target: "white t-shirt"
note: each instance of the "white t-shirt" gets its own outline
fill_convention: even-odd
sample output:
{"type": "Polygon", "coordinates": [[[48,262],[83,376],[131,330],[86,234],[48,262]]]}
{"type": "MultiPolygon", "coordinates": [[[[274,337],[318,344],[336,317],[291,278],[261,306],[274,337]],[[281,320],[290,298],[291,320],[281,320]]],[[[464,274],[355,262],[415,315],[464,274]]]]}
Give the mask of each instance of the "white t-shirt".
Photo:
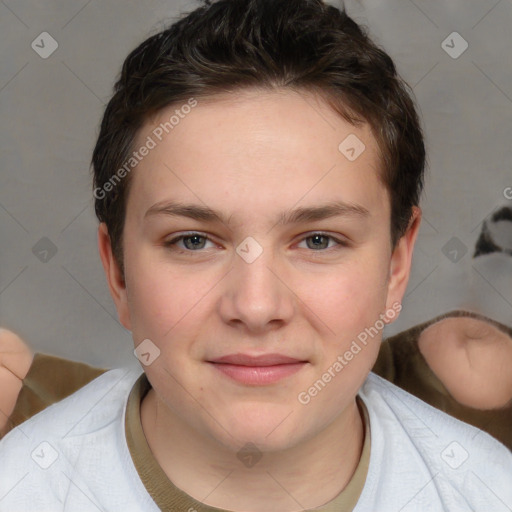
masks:
{"type": "MultiPolygon", "coordinates": [[[[64,400],[47,408],[12,431],[0,441],[0,512],[108,511],[122,512],[159,510],[141,481],[130,455],[125,434],[124,417],[128,395],[141,372],[120,369],[107,372],[64,400]]],[[[485,433],[455,419],[432,407],[371,372],[359,393],[369,412],[371,436],[370,462],[364,488],[353,512],[512,512],[512,453],[503,445],[485,433]]]]}

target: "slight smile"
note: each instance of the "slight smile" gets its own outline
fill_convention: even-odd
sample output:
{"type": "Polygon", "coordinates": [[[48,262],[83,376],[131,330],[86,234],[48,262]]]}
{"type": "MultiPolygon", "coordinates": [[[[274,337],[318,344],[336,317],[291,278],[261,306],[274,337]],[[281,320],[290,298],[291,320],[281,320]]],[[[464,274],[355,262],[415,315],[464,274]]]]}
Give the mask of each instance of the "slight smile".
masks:
{"type": "Polygon", "coordinates": [[[301,360],[278,354],[266,354],[258,356],[251,356],[244,354],[231,354],[207,362],[228,377],[242,384],[258,386],[272,384],[281,380],[299,371],[307,365],[308,361],[301,360]]]}

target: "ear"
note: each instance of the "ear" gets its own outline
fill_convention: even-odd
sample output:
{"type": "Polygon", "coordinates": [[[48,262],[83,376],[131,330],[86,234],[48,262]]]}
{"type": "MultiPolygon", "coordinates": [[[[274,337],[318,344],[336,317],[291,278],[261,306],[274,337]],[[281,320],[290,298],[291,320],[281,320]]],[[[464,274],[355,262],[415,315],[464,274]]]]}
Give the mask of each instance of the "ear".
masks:
{"type": "Polygon", "coordinates": [[[386,305],[387,309],[394,309],[392,304],[401,303],[404,294],[408,283],[410,273],[413,251],[420,225],[422,213],[420,207],[413,207],[411,218],[407,230],[397,243],[394,249],[391,257],[386,305]]]}
{"type": "Polygon", "coordinates": [[[118,314],[119,320],[126,329],[131,330],[131,325],[127,297],[125,281],[112,251],[111,242],[107,227],[105,223],[100,223],[98,230],[98,247],[110,292],[115,304],[118,314]]]}

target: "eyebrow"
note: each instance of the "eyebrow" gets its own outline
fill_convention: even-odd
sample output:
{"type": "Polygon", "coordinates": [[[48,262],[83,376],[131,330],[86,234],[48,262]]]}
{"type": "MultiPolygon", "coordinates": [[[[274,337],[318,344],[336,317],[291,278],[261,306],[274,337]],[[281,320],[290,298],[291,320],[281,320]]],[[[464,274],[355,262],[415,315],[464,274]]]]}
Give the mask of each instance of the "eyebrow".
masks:
{"type": "MultiPolygon", "coordinates": [[[[292,210],[285,211],[278,215],[276,224],[283,225],[318,221],[339,216],[361,218],[367,218],[370,214],[368,210],[360,205],[339,201],[334,201],[322,205],[307,207],[299,207],[292,210]]],[[[159,215],[179,216],[189,218],[194,220],[212,223],[218,222],[228,225],[230,220],[221,213],[206,206],[194,204],[185,204],[173,201],[162,201],[150,207],[145,213],[144,218],[159,215]]]]}

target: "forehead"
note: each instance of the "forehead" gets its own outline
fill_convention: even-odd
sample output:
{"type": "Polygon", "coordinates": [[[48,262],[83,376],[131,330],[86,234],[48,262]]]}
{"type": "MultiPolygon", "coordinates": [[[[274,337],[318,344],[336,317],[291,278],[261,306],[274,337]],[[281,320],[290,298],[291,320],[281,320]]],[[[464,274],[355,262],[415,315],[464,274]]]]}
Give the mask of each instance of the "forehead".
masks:
{"type": "Polygon", "coordinates": [[[284,202],[289,207],[302,199],[314,201],[320,198],[330,200],[346,199],[351,202],[367,203],[374,196],[382,196],[383,186],[380,181],[380,162],[378,145],[368,125],[355,126],[345,120],[323,100],[312,93],[287,90],[266,91],[256,90],[243,90],[235,93],[194,100],[178,103],[164,109],[149,119],[138,134],[136,148],[151,138],[154,146],[141,161],[133,173],[129,203],[145,204],[149,207],[156,202],[186,196],[187,201],[216,203],[215,207],[229,206],[234,210],[247,210],[250,205],[260,208],[266,203],[284,202]]]}

